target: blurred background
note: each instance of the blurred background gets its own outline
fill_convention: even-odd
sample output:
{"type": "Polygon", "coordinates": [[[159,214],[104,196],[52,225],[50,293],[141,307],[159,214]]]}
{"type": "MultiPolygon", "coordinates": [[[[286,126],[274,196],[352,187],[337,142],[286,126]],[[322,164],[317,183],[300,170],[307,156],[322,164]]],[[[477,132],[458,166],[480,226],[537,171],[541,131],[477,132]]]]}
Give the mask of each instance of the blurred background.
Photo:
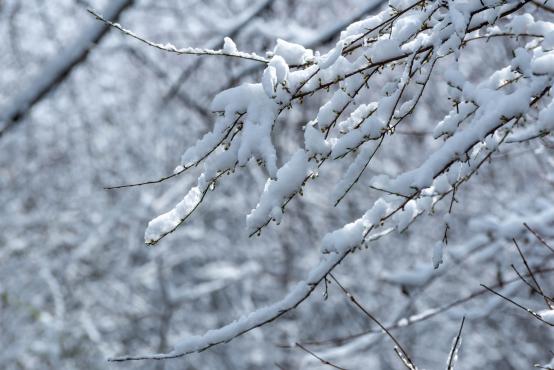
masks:
{"type": "MultiPolygon", "coordinates": [[[[223,180],[188,223],[154,247],[145,247],[143,238],[146,222],[175,205],[196,180],[197,170],[159,184],[118,190],[103,190],[107,186],[158,178],[172,172],[185,149],[211,128],[212,120],[209,104],[215,93],[246,81],[258,81],[262,70],[253,62],[220,58],[169,55],[105,27],[85,10],[90,7],[150,40],[182,46],[221,48],[224,36],[232,36],[239,49],[264,55],[279,38],[325,52],[334,45],[345,25],[386,8],[384,1],[350,0],[210,0],[166,1],[0,0],[0,117],[16,117],[0,138],[0,369],[302,369],[326,367],[291,343],[300,342],[319,354],[348,369],[402,369],[388,338],[380,333],[363,334],[376,327],[352,306],[335,286],[321,287],[301,306],[279,320],[206,352],[166,362],[107,363],[108,356],[169,351],[174,340],[219,327],[254,309],[280,299],[320,259],[320,239],[330,231],[359,217],[382,194],[367,187],[371,175],[395,175],[418,164],[437,144],[430,132],[446,112],[435,104],[446,95],[441,76],[449,61],[442,64],[414,115],[387,144],[361,182],[336,209],[328,197],[346,166],[332,165],[325,178],[315,182],[305,196],[293,201],[281,226],[272,224],[258,237],[248,238],[244,218],[257,203],[267,175],[253,164],[223,180]]],[[[431,266],[432,247],[442,236],[447,203],[400,235],[384,238],[339,266],[335,275],[386,325],[448,305],[481,290],[479,283],[501,284],[514,277],[509,265],[522,263],[509,239],[519,237],[533,265],[553,266],[533,237],[520,231],[521,222],[528,222],[547,238],[553,236],[552,145],[547,139],[505,149],[457,194],[446,264],[436,271],[431,266]]],[[[553,333],[497,298],[483,294],[422,321],[394,331],[421,368],[442,369],[463,315],[468,316],[457,369],[524,369],[551,358],[553,333]]],[[[314,118],[326,95],[316,96],[281,119],[274,140],[280,151],[280,165],[303,141],[303,126],[314,118]]],[[[505,40],[467,48],[467,75],[477,80],[506,63],[517,40],[505,40]]],[[[532,306],[542,303],[521,285],[511,284],[505,290],[532,306]]],[[[379,95],[381,86],[361,99],[379,95]]]]}

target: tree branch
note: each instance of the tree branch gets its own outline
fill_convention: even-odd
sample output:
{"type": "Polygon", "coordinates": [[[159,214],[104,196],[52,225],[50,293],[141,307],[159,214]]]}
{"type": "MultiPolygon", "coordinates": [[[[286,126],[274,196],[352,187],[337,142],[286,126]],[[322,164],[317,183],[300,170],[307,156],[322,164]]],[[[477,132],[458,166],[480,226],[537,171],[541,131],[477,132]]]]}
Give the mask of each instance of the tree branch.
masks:
{"type": "MultiPolygon", "coordinates": [[[[25,89],[1,110],[0,119],[0,138],[9,130],[15,127],[16,124],[20,123],[33,107],[64,81],[71,74],[72,70],[85,61],[88,55],[95,45],[99,43],[106,34],[109,29],[106,25],[96,23],[85,29],[66,49],[62,51],[54,58],[49,61],[46,65],[28,85],[25,89]]],[[[133,4],[134,0],[112,0],[104,11],[106,18],[113,20],[117,20],[125,9],[133,4]]]]}

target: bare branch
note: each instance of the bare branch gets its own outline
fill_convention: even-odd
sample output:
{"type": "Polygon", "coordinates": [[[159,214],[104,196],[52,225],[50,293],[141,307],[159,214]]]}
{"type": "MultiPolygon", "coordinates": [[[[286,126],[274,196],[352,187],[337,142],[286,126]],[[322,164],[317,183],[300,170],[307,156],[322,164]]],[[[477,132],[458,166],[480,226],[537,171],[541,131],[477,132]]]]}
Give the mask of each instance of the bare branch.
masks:
{"type": "Polygon", "coordinates": [[[544,297],[545,302],[548,307],[552,309],[552,307],[546,296],[543,291],[540,285],[536,279],[531,269],[528,264],[526,259],[521,250],[516,240],[512,239],[517,249],[519,254],[522,259],[527,270],[531,278],[535,284],[541,296],[544,297]]]}
{"type": "MultiPolygon", "coordinates": [[[[390,331],[395,329],[404,328],[430,319],[455,307],[459,306],[480,296],[488,292],[486,289],[480,289],[464,297],[447,304],[415,314],[407,318],[404,318],[388,325],[387,328],[390,331]]],[[[369,329],[365,331],[342,337],[320,340],[307,340],[301,341],[302,344],[309,345],[320,345],[333,344],[338,345],[366,335],[382,332],[382,330],[369,329]]],[[[519,277],[493,285],[491,287],[497,288],[503,286],[519,281],[519,277]]],[[[534,271],[535,274],[554,273],[554,268],[549,269],[538,269],[534,271]]]]}
{"type": "Polygon", "coordinates": [[[539,241],[542,244],[547,248],[553,253],[554,253],[554,248],[553,248],[533,229],[526,223],[524,222],[523,224],[539,241]]]}
{"type": "Polygon", "coordinates": [[[483,284],[481,284],[481,286],[496,295],[511,303],[517,307],[525,311],[538,320],[550,326],[554,326],[554,324],[544,320],[539,314],[530,309],[525,307],[511,299],[492,289],[488,287],[483,284]]]}
{"type": "Polygon", "coordinates": [[[321,362],[322,364],[327,365],[336,369],[342,370],[346,370],[346,368],[340,367],[322,358],[299,343],[295,343],[295,345],[321,362]]]}
{"type": "Polygon", "coordinates": [[[389,336],[396,346],[395,351],[407,368],[411,370],[416,370],[417,368],[406,351],[399,342],[385,326],[363,307],[355,297],[336,279],[332,273],[329,273],[329,276],[333,279],[343,292],[355,306],[359,308],[368,318],[374,322],[389,336]]]}
{"type": "Polygon", "coordinates": [[[531,290],[537,294],[542,296],[546,301],[547,299],[547,304],[550,308],[551,307],[551,303],[549,302],[554,302],[553,298],[545,295],[537,289],[537,288],[527,281],[515,267],[513,264],[511,266],[515,273],[517,274],[521,281],[525,283],[531,290]]]}

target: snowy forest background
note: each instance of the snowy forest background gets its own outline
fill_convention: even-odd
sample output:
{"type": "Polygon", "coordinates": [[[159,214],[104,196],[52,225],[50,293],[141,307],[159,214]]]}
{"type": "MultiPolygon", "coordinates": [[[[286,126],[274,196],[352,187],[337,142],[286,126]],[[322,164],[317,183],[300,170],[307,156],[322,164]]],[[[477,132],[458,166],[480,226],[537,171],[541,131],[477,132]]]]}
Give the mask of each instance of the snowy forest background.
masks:
{"type": "MultiPolygon", "coordinates": [[[[253,160],[220,182],[185,224],[152,247],[143,245],[147,222],[172,208],[196,182],[202,166],[158,184],[109,190],[103,188],[171,175],[184,151],[213,128],[212,98],[222,90],[262,79],[264,66],[252,60],[214,56],[177,55],[151,47],[106,25],[85,10],[90,7],[105,15],[115,10],[115,21],[151,41],[219,50],[231,36],[239,50],[266,56],[280,38],[324,53],[335,49],[341,33],[353,22],[388,9],[388,2],[376,0],[206,0],[174,1],[130,0],[0,0],[0,241],[0,369],[315,369],[331,367],[306,350],[343,369],[405,369],[390,339],[345,296],[335,281],[324,279],[303,303],[278,319],[223,344],[181,358],[158,361],[106,362],[108,358],[129,354],[168,353],[178,341],[225,325],[245,314],[282,299],[322,259],[322,238],[328,233],[360,218],[384,193],[372,181],[382,174],[393,178],[420,165],[445,142],[434,136],[435,127],[453,108],[453,88],[444,81],[455,64],[470,82],[479,83],[510,63],[531,81],[524,56],[513,62],[516,49],[529,46],[530,38],[510,36],[478,40],[465,46],[457,64],[455,52],[438,62],[416,109],[385,141],[362,176],[336,207],[332,194],[356,154],[325,164],[325,174],[307,184],[302,196],[291,200],[279,225],[271,221],[258,236],[249,237],[245,218],[258,203],[269,174],[253,160]],[[86,46],[96,31],[99,42],[86,46]],[[50,78],[67,66],[56,82],[50,78]]],[[[548,295],[554,293],[554,253],[549,249],[554,239],[554,142],[549,134],[554,122],[550,90],[525,119],[541,121],[541,134],[505,142],[492,152],[478,172],[433,209],[390,232],[341,261],[332,275],[394,335],[419,369],[444,369],[464,316],[465,320],[455,369],[527,369],[538,363],[547,366],[554,356],[552,301],[548,295]],[[543,315],[544,322],[487,289],[482,284],[543,315]],[[527,275],[526,262],[536,274],[539,287],[527,275]],[[512,239],[516,240],[526,259],[521,257],[512,239]]],[[[305,128],[336,90],[332,85],[330,93],[315,94],[280,117],[272,137],[279,169],[305,142],[305,128]]],[[[545,54],[554,48],[554,3],[528,0],[518,11],[498,21],[513,33],[543,32],[545,54]]],[[[378,99],[391,80],[401,73],[402,66],[384,71],[359,98],[364,104],[378,99]]],[[[546,65],[547,85],[552,86],[553,68],[546,65]]],[[[415,1],[390,1],[401,9],[415,1]]],[[[456,1],[448,3],[469,4],[480,1],[456,1]]]]}

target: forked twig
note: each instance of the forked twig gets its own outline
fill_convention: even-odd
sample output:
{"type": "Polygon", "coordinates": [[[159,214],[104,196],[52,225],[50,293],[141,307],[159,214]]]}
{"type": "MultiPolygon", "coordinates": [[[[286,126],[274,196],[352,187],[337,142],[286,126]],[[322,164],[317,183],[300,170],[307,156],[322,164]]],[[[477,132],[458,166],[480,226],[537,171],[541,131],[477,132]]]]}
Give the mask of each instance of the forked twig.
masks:
{"type": "Polygon", "coordinates": [[[380,327],[389,337],[394,342],[395,346],[394,350],[399,357],[407,368],[411,370],[416,370],[417,368],[414,363],[411,359],[407,352],[399,342],[386,327],[361,305],[357,299],[336,279],[332,273],[329,273],[329,275],[335,282],[343,292],[355,306],[359,308],[363,313],[380,327]]]}
{"type": "Polygon", "coordinates": [[[525,311],[532,316],[538,320],[554,328],[554,324],[547,321],[542,318],[539,314],[507,297],[483,284],[479,284],[483,287],[494,294],[498,296],[511,303],[517,307],[525,311]]]}
{"type": "MultiPolygon", "coordinates": [[[[547,296],[542,293],[525,279],[520,272],[516,269],[514,265],[512,264],[511,266],[514,271],[518,276],[522,282],[523,282],[534,292],[539,295],[540,295],[547,300],[551,302],[554,302],[554,298],[547,296]]],[[[547,306],[551,307],[551,305],[547,302],[547,306]]]]}
{"type": "Polygon", "coordinates": [[[512,239],[517,249],[519,254],[522,259],[527,270],[531,278],[535,284],[540,294],[544,299],[547,306],[551,309],[552,309],[552,307],[545,295],[544,292],[535,277],[527,262],[527,261],[518,244],[516,240],[512,239]]]}

